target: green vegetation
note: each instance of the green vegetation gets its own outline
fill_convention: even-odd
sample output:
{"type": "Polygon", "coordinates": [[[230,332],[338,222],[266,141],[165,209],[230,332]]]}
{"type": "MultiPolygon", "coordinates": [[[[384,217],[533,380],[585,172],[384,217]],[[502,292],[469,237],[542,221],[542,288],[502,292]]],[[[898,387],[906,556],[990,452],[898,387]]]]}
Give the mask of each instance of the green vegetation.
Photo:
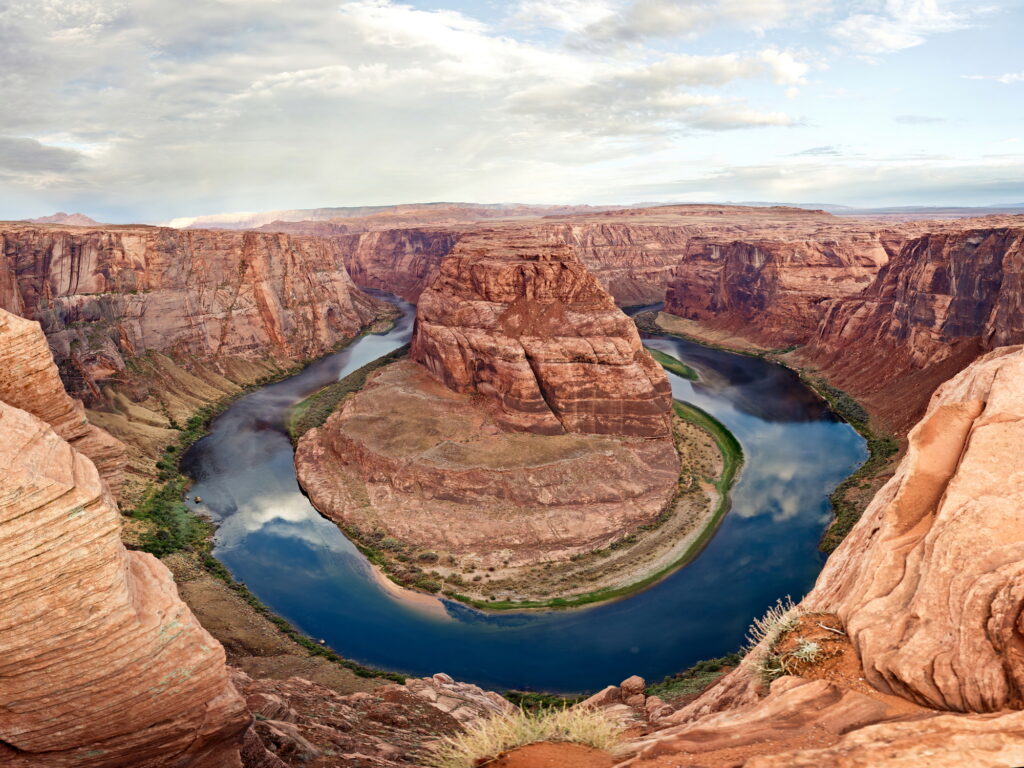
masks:
{"type": "Polygon", "coordinates": [[[712,435],[723,458],[723,469],[715,484],[720,496],[720,507],[728,507],[727,495],[744,460],[742,447],[736,438],[723,423],[707,412],[692,404],[678,401],[673,402],[675,413],[681,418],[694,424],[712,435]]]}
{"type": "Polygon", "coordinates": [[[150,489],[136,509],[130,513],[133,518],[145,520],[153,524],[154,528],[143,534],[140,549],[160,557],[188,548],[192,549],[202,546],[212,533],[212,525],[192,513],[182,501],[187,482],[186,478],[179,476],[162,485],[150,489]]]}
{"type": "Polygon", "coordinates": [[[571,742],[606,751],[619,740],[622,729],[600,710],[587,708],[547,710],[533,713],[521,711],[506,715],[497,715],[469,725],[464,732],[444,738],[426,759],[426,765],[436,768],[474,768],[507,751],[536,742],[571,742]]]}
{"type": "Polygon", "coordinates": [[[410,346],[407,344],[363,366],[340,380],[325,387],[293,406],[288,423],[288,432],[295,442],[309,430],[321,426],[346,396],[359,390],[363,387],[370,373],[407,355],[410,346]]]}
{"type": "Polygon", "coordinates": [[[700,661],[683,671],[670,676],[648,687],[646,691],[647,695],[656,695],[667,701],[673,700],[683,696],[700,693],[726,673],[728,669],[737,666],[743,657],[742,652],[735,652],[722,657],[700,661]]]}
{"type": "Polygon", "coordinates": [[[544,693],[512,690],[504,692],[503,696],[522,710],[529,712],[536,712],[554,709],[563,709],[579,703],[584,700],[584,696],[562,696],[544,693]]]}
{"type": "Polygon", "coordinates": [[[645,347],[657,363],[669,371],[684,379],[695,381],[699,379],[699,375],[696,370],[674,357],[658,350],[649,347],[645,347]]]}

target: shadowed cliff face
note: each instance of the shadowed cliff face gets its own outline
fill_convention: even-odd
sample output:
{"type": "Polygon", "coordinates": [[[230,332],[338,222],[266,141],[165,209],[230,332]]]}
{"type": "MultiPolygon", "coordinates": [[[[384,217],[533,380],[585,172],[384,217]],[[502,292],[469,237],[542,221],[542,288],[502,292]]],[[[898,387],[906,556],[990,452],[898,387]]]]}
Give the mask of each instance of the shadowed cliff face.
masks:
{"type": "Polygon", "coordinates": [[[291,361],[324,353],[341,340],[354,334],[380,307],[380,303],[359,291],[347,276],[339,248],[329,240],[264,233],[215,231],[183,231],[150,227],[64,228],[9,224],[0,229],[0,302],[5,309],[41,322],[69,390],[90,398],[98,396],[101,382],[123,376],[128,358],[151,351],[209,357],[231,356],[291,361]]]}
{"type": "Polygon", "coordinates": [[[865,397],[869,403],[901,427],[920,414],[924,393],[968,364],[976,355],[997,346],[1024,342],[1024,227],[1002,227],[925,235],[908,242],[859,297],[831,302],[815,337],[804,354],[811,361],[827,370],[838,385],[865,397]]]}
{"type": "Polygon", "coordinates": [[[886,238],[875,235],[848,235],[840,239],[793,241],[765,239],[752,239],[747,241],[698,239],[690,243],[674,271],[666,295],[666,311],[690,319],[712,322],[715,327],[736,331],[748,331],[771,346],[779,347],[805,342],[815,332],[821,319],[824,302],[833,299],[841,300],[862,291],[889,258],[891,247],[886,238]]]}
{"type": "Polygon", "coordinates": [[[643,348],[634,326],[571,251],[552,237],[524,235],[510,239],[506,232],[479,232],[463,237],[419,302],[411,355],[436,378],[456,392],[475,392],[496,402],[503,422],[516,429],[545,434],[581,432],[662,438],[670,433],[669,411],[671,396],[666,375],[643,348]]]}
{"type": "MultiPolygon", "coordinates": [[[[107,434],[86,423],[80,406],[64,394],[38,325],[0,310],[0,489],[0,727],[0,763],[13,768],[112,768],[124,766],[223,768],[240,765],[238,748],[249,718],[241,699],[228,682],[223,648],[202,629],[179,597],[168,569],[151,555],[126,551],[120,541],[121,520],[111,492],[87,454],[107,457],[124,448],[107,434]]],[[[117,482],[120,468],[107,460],[107,477],[117,482]]]]}

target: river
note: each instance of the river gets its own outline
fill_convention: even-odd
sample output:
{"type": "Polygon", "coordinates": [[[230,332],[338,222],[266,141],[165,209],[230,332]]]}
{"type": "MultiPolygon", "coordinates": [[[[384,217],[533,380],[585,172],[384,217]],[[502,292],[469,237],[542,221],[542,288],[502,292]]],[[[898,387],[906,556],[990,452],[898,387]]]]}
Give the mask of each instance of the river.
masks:
{"type": "Polygon", "coordinates": [[[289,378],[242,397],[212,423],[210,432],[184,455],[182,465],[203,503],[189,505],[208,513],[218,525],[214,555],[271,609],[342,655],[368,665],[415,675],[441,672],[488,687],[569,693],[595,690],[636,673],[651,681],[739,647],[751,619],[786,594],[798,600],[811,586],[825,559],[815,547],[831,515],[827,494],[867,457],[864,441],[788,369],[759,359],[708,348],[674,338],[647,337],[645,343],[683,360],[702,374],[696,383],[669,374],[675,398],[696,404],[726,424],[744,446],[745,464],[732,493],[732,506],[713,539],[694,561],[647,589],[622,600],[579,609],[537,613],[484,613],[447,600],[429,610],[382,587],[365,559],[334,525],[319,515],[300,490],[295,476],[292,447],[283,426],[290,406],[316,390],[409,341],[415,308],[388,296],[403,309],[402,319],[386,334],[365,336],[289,378]]]}

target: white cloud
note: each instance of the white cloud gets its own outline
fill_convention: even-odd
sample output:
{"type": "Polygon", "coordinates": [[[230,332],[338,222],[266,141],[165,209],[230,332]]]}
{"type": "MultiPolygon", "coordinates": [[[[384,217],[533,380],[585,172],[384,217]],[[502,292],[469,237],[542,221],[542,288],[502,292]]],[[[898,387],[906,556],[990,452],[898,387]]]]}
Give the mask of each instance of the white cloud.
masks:
{"type": "Polygon", "coordinates": [[[832,34],[857,52],[869,55],[884,54],[917,46],[923,44],[929,35],[954,31],[969,26],[970,13],[965,10],[952,10],[952,3],[939,0],[874,0],[858,4],[859,10],[843,19],[833,27],[832,34]]]}
{"type": "Polygon", "coordinates": [[[717,25],[728,24],[763,33],[767,30],[794,23],[804,23],[810,18],[827,12],[832,4],[825,0],[668,0],[632,0],[617,13],[604,16],[583,29],[583,42],[596,43],[630,43],[652,38],[660,38],[693,36],[717,25]]]}
{"type": "Polygon", "coordinates": [[[525,29],[547,28],[567,32],[578,32],[595,23],[612,15],[616,9],[616,5],[606,0],[561,0],[555,3],[548,0],[519,0],[509,14],[509,20],[514,26],[525,29]]]}

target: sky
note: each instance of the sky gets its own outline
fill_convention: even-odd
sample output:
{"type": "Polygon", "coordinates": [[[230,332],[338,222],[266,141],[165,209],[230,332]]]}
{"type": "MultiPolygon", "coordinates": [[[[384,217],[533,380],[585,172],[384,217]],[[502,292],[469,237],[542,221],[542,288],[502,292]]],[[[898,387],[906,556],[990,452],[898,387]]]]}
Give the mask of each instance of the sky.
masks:
{"type": "Polygon", "coordinates": [[[439,0],[0,0],[0,220],[75,210],[108,222],[152,222],[222,212],[440,201],[609,204],[642,202],[767,201],[863,206],[1012,204],[1024,201],[1024,0],[439,0]]]}

